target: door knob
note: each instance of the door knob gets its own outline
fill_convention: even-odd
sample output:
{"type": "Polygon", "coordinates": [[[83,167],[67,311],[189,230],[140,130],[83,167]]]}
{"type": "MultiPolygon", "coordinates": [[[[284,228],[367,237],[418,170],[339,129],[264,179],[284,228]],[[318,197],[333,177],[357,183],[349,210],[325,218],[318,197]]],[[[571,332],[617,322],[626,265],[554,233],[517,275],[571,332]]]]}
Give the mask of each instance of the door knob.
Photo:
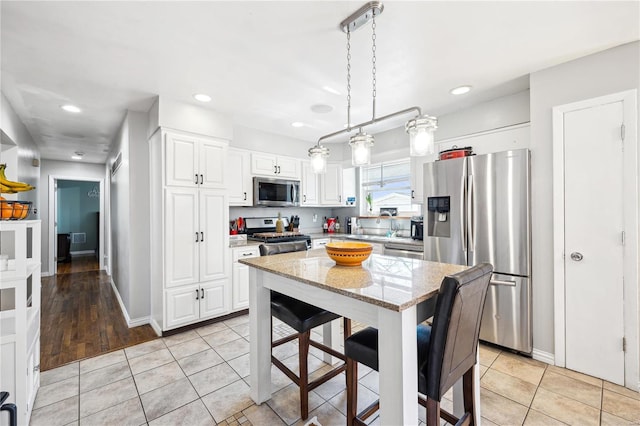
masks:
{"type": "Polygon", "coordinates": [[[575,261],[580,261],[583,259],[583,255],[581,253],[577,252],[574,252],[570,254],[571,259],[575,261]]]}

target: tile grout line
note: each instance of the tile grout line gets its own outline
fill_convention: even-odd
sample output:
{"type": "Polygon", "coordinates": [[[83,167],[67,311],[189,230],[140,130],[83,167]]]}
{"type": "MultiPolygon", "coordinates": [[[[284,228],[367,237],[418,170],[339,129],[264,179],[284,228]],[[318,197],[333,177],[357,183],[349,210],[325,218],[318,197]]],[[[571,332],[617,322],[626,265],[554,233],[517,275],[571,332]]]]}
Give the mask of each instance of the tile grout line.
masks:
{"type": "MultiPolygon", "coordinates": [[[[127,361],[127,362],[133,383],[136,390],[137,395],[144,418],[145,416],[145,421],[148,425],[149,420],[148,418],[142,402],[141,397],[135,377],[131,368],[130,361],[130,359],[126,352],[126,350],[124,350],[124,354],[127,361]]],[[[149,352],[151,353],[156,352],[158,351],[152,351],[154,352],[149,352]]],[[[144,355],[140,355],[142,356],[146,355],[145,353],[144,355]]],[[[166,343],[165,346],[166,348],[166,343]]]]}

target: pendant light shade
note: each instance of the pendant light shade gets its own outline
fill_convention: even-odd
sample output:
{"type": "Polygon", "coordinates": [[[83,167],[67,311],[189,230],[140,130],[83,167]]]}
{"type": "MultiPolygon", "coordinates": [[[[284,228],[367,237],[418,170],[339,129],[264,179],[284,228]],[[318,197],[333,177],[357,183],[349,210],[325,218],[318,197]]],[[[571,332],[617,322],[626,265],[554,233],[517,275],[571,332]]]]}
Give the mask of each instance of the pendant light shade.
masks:
{"type": "Polygon", "coordinates": [[[408,121],[405,126],[405,130],[409,134],[410,140],[410,156],[422,156],[435,153],[434,131],[437,129],[437,118],[432,116],[424,115],[422,116],[408,121]]]}
{"type": "Polygon", "coordinates": [[[329,155],[329,148],[319,144],[308,150],[308,154],[311,160],[311,165],[313,173],[321,174],[326,172],[327,160],[326,160],[329,155]]]}
{"type": "Polygon", "coordinates": [[[351,137],[349,143],[352,149],[352,166],[360,166],[370,164],[371,152],[371,148],[374,144],[374,137],[360,130],[357,134],[351,137]]]}

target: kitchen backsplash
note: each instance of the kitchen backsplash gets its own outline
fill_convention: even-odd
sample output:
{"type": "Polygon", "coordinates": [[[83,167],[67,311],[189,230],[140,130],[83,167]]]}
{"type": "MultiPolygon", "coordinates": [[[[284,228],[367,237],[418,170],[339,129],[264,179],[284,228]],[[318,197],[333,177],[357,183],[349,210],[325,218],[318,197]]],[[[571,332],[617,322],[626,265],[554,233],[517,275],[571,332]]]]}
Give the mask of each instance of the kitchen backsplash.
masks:
{"type": "MultiPolygon", "coordinates": [[[[256,217],[277,217],[279,212],[285,217],[289,218],[293,215],[299,216],[300,220],[299,231],[306,234],[317,233],[322,233],[322,225],[325,217],[332,217],[332,208],[316,208],[306,207],[302,208],[290,207],[230,207],[229,212],[229,219],[233,220],[239,217],[245,218],[256,217]],[[312,222],[315,214],[317,218],[316,222],[312,222]]],[[[340,217],[341,225],[344,218],[340,217]]]]}

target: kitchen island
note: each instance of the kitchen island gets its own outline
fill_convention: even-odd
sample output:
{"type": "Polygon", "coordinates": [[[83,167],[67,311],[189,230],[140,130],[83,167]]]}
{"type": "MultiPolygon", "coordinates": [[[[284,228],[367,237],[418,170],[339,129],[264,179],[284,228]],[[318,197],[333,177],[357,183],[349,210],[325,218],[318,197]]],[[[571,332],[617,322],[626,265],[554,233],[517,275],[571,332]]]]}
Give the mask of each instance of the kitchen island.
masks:
{"type": "Polygon", "coordinates": [[[373,254],[359,267],[339,267],[327,255],[324,249],[314,250],[239,260],[250,267],[250,379],[252,399],[259,404],[271,398],[271,352],[270,289],[377,328],[380,341],[385,343],[379,347],[381,418],[381,424],[418,424],[416,341],[416,324],[429,317],[429,304],[434,300],[444,276],[463,271],[469,267],[373,254]]]}

